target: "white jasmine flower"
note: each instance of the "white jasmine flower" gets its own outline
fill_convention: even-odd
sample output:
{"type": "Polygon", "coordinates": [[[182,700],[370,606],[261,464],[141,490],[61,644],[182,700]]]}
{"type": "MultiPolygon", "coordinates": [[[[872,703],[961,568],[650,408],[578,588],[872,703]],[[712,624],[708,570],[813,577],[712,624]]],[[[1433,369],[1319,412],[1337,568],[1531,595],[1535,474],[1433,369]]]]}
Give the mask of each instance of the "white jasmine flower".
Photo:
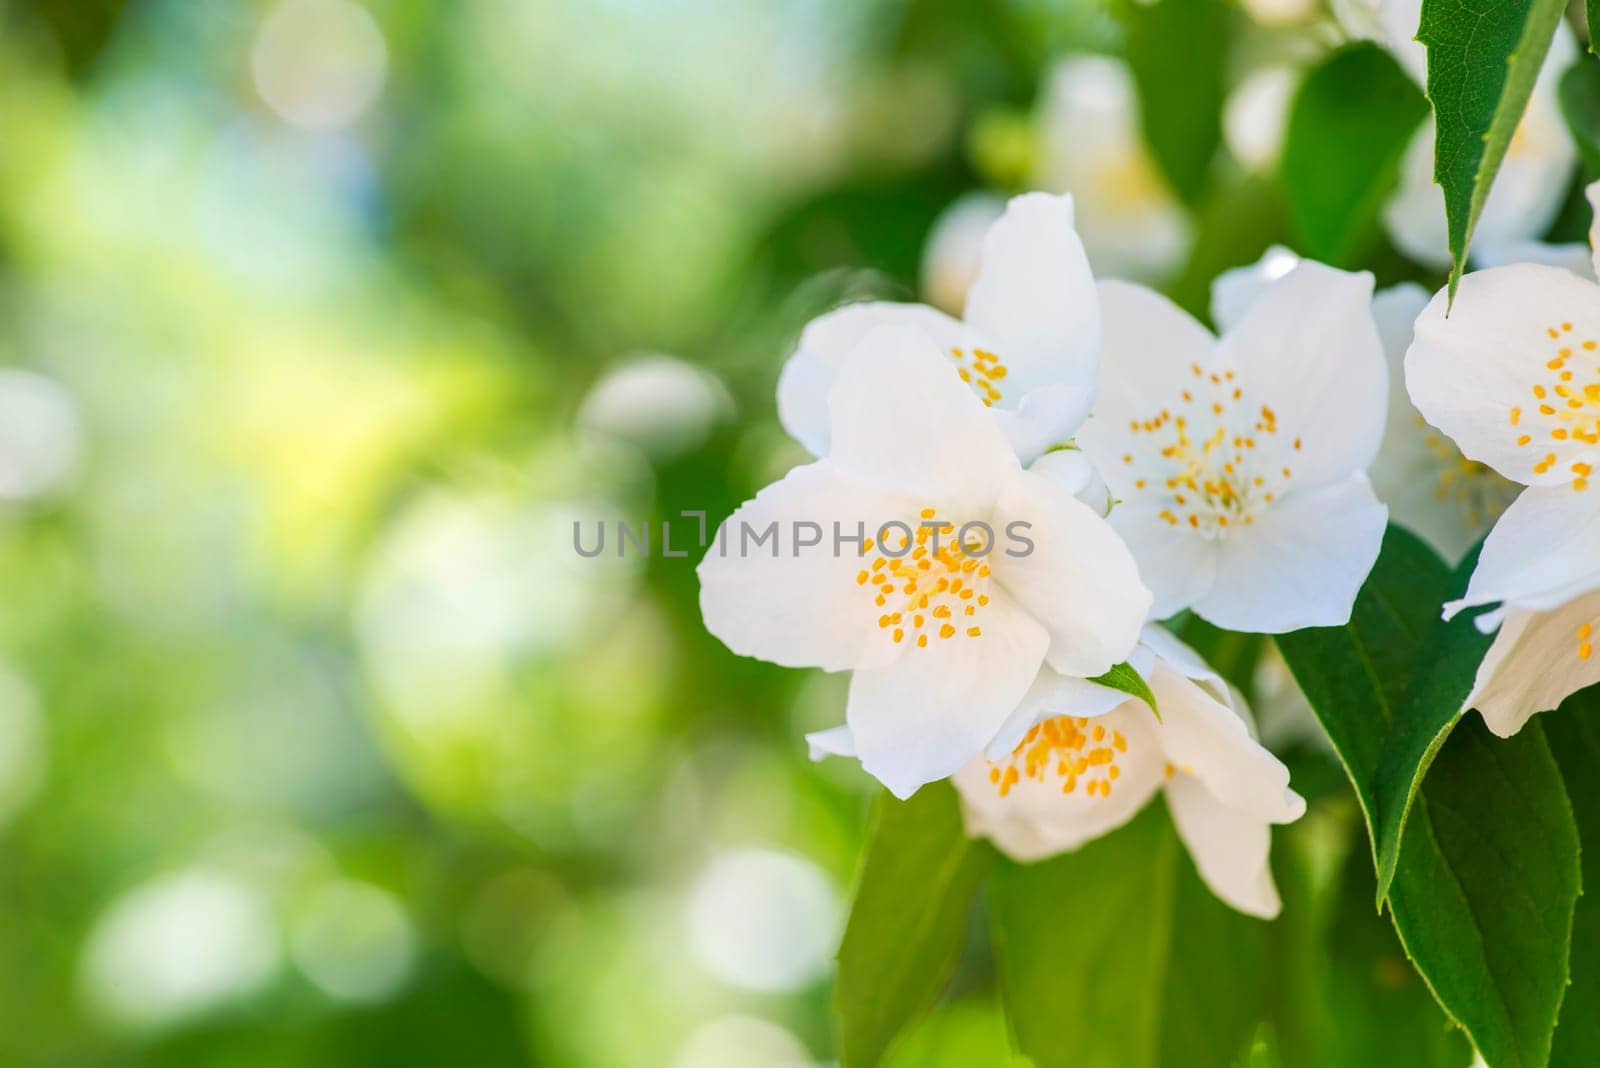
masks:
{"type": "Polygon", "coordinates": [[[1130,554],[1105,521],[1051,479],[1023,470],[1007,439],[978,398],[950,370],[950,357],[915,327],[875,329],[842,361],[828,399],[831,451],[826,459],[795,469],[729,517],[699,568],[705,625],[735,652],[788,665],[853,671],[845,719],[866,770],[903,798],[926,782],[949,776],[989,743],[1015,710],[1045,663],[1067,675],[1095,676],[1127,658],[1150,601],[1130,554]],[[761,531],[776,522],[779,542],[770,549],[749,546],[744,528],[761,531]],[[807,522],[819,527],[815,548],[803,548],[798,531],[807,522]],[[863,545],[835,541],[834,524],[849,536],[865,533],[863,545]]]}
{"type": "MultiPolygon", "coordinates": [[[[1562,269],[1540,264],[1517,264],[1474,272],[1463,278],[1452,310],[1441,291],[1420,316],[1406,360],[1406,383],[1415,406],[1472,459],[1527,487],[1502,515],[1487,538],[1464,598],[1445,605],[1447,618],[1464,608],[1498,603],[1501,608],[1478,618],[1480,628],[1500,630],[1480,669],[1467,706],[1479,708],[1491,729],[1504,736],[1517,732],[1531,715],[1556,707],[1565,696],[1600,680],[1600,658],[1594,657],[1594,628],[1600,617],[1600,554],[1593,537],[1600,528],[1600,490],[1590,489],[1595,468],[1600,465],[1600,285],[1562,269]]],[[[1599,183],[1589,188],[1591,203],[1600,198],[1599,183]]]]}
{"type": "Polygon", "coordinates": [[[1167,299],[1140,287],[1110,281],[1101,285],[1105,357],[1100,398],[1079,439],[1120,502],[1109,521],[1127,541],[1154,596],[1154,619],[1188,608],[1227,629],[1273,633],[1346,622],[1357,591],[1376,557],[1387,517],[1364,473],[1382,439],[1387,380],[1380,341],[1369,309],[1371,275],[1346,273],[1304,260],[1262,291],[1219,340],[1167,299]]]}
{"type": "Polygon", "coordinates": [[[1005,201],[994,193],[974,192],[960,197],[946,208],[932,227],[924,249],[921,270],[921,290],[926,302],[951,315],[960,316],[963,312],[969,291],[978,274],[985,241],[990,230],[1005,212],[1005,201]]]}
{"type": "MultiPolygon", "coordinates": [[[[1558,27],[1522,118],[1516,130],[1474,230],[1472,249],[1475,259],[1496,256],[1495,247],[1511,242],[1522,242],[1542,235],[1556,218],[1578,164],[1577,151],[1561,114],[1558,96],[1559,78],[1578,58],[1578,48],[1565,25],[1558,27]]],[[[1383,224],[1392,242],[1403,253],[1422,264],[1444,270],[1450,263],[1443,192],[1434,180],[1435,124],[1431,113],[1414,136],[1403,159],[1399,186],[1383,210],[1383,224]]],[[[1377,5],[1378,36],[1421,88],[1426,85],[1426,48],[1414,39],[1420,22],[1422,0],[1382,0],[1377,5]]]]}
{"type": "MultiPolygon", "coordinates": [[[[1217,896],[1240,911],[1270,919],[1280,908],[1269,866],[1270,824],[1291,822],[1304,814],[1304,800],[1289,787],[1289,770],[1252,738],[1242,702],[1198,655],[1159,626],[1146,626],[1132,663],[1148,680],[1162,714],[1159,720],[1145,703],[1123,692],[1044,669],[1008,729],[954,776],[969,835],[987,837],[1006,855],[1025,864],[1070,851],[1129,822],[1161,788],[1179,833],[1204,880],[1217,896]]],[[[858,755],[848,727],[812,735],[812,757],[858,755]]]]}
{"type": "Polygon", "coordinates": [[[1165,183],[1143,142],[1135,87],[1124,63],[1102,56],[1075,56],[1056,63],[1043,94],[1038,121],[1041,142],[1040,165],[1035,181],[1039,187],[1071,193],[1082,209],[1079,230],[1095,269],[1103,276],[1152,281],[1173,272],[1187,253],[1191,230],[1185,210],[1165,183]]]}
{"type": "MultiPolygon", "coordinates": [[[[1466,459],[1449,439],[1427,424],[1411,403],[1403,382],[1405,353],[1412,340],[1412,324],[1429,300],[1425,289],[1406,282],[1375,293],[1370,307],[1383,345],[1389,373],[1388,411],[1382,445],[1369,473],[1374,490],[1389,509],[1390,519],[1420,536],[1452,564],[1478,542],[1515,497],[1518,487],[1485,465],[1466,459]]],[[[1300,262],[1297,254],[1275,245],[1254,265],[1225,272],[1213,286],[1212,316],[1221,329],[1229,329],[1265,286],[1300,262]]]]}
{"type": "Polygon", "coordinates": [[[1075,230],[1072,198],[1033,193],[1013,199],[985,237],[978,274],[967,297],[965,322],[923,305],[869,302],[844,306],[808,324],[777,385],[779,414],[787,431],[815,455],[826,455],[830,449],[828,398],[843,365],[863,350],[858,343],[876,328],[898,325],[919,329],[944,356],[946,363],[992,411],[1024,463],[1073,434],[1093,400],[1099,349],[1099,313],[1088,261],[1075,230]]]}

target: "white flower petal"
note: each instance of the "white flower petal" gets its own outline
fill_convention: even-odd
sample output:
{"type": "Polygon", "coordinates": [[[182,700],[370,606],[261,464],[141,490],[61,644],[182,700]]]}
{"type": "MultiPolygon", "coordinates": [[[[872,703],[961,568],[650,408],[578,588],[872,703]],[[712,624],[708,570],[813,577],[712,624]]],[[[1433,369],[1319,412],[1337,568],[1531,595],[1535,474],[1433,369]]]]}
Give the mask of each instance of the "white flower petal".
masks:
{"type": "Polygon", "coordinates": [[[1103,516],[1109,511],[1111,503],[1109,490],[1092,462],[1080,448],[1065,448],[1052,451],[1041,456],[1028,467],[1029,472],[1053,482],[1103,516]]]}
{"type": "Polygon", "coordinates": [[[999,588],[991,587],[991,602],[986,606],[981,636],[964,635],[912,649],[887,666],[857,670],[851,681],[846,718],[863,767],[900,798],[908,797],[923,784],[949,776],[983,752],[1034,683],[1050,640],[1044,628],[999,588]]]}
{"type": "Polygon", "coordinates": [[[821,316],[805,326],[795,352],[785,364],[778,383],[777,398],[779,417],[786,431],[814,455],[823,456],[829,451],[830,421],[827,400],[840,368],[861,354],[860,343],[875,330],[888,326],[909,326],[925,332],[933,344],[942,350],[965,345],[965,332],[962,323],[924,305],[883,302],[864,302],[846,305],[821,316]]]}
{"type": "Polygon", "coordinates": [[[1586,186],[1585,194],[1592,210],[1591,226],[1589,232],[1589,242],[1592,256],[1590,265],[1593,277],[1600,278],[1600,180],[1586,186]]]}
{"type": "Polygon", "coordinates": [[[987,233],[1005,212],[1005,200],[995,194],[980,191],[967,194],[952,202],[937,219],[924,246],[921,276],[921,290],[927,302],[953,315],[962,315],[970,288],[977,276],[987,233]]]}
{"type": "Polygon", "coordinates": [[[1396,248],[1417,263],[1439,270],[1447,270],[1451,264],[1443,192],[1433,179],[1436,127],[1431,111],[1412,138],[1402,158],[1398,183],[1395,191],[1384,205],[1381,216],[1384,231],[1396,248]]]}
{"type": "Polygon", "coordinates": [[[960,793],[967,833],[988,838],[1008,857],[1026,863],[1071,850],[1126,823],[1144,806],[1161,783],[1165,762],[1150,730],[1156,720],[1142,703],[1122,701],[1119,708],[1094,721],[1108,732],[1121,731],[1127,748],[1117,756],[1118,777],[1106,795],[1090,794],[1082,781],[1070,792],[1063,792],[1063,779],[1048,766],[1037,779],[1022,775],[1003,795],[991,776],[996,764],[978,758],[959,771],[953,781],[960,793]]]}
{"type": "Polygon", "coordinates": [[[857,755],[852,734],[847,724],[819,731],[811,732],[806,735],[809,757],[813,761],[818,761],[830,756],[836,756],[853,758],[857,755]]]}
{"type": "Polygon", "coordinates": [[[1080,678],[1061,675],[1046,666],[1039,674],[1032,687],[986,749],[985,754],[989,760],[1001,760],[1013,751],[1030,728],[1043,720],[1058,716],[1089,718],[1103,716],[1128,700],[1125,692],[1080,678]]]}
{"type": "Polygon", "coordinates": [[[1595,532],[1600,531],[1600,489],[1577,492],[1564,487],[1526,489],[1506,511],[1487,538],[1463,599],[1445,604],[1446,619],[1466,607],[1503,602],[1519,608],[1552,609],[1600,584],[1600,553],[1596,552],[1595,532]]]}
{"type": "Polygon", "coordinates": [[[1194,777],[1220,804],[1249,813],[1257,819],[1274,823],[1292,822],[1304,813],[1305,801],[1289,787],[1289,770],[1251,737],[1244,719],[1197,684],[1166,665],[1158,663],[1149,680],[1163,716],[1155,736],[1175,772],[1194,777]]]}
{"type": "Polygon", "coordinates": [[[1288,273],[1301,261],[1299,255],[1281,245],[1273,245],[1253,264],[1224,271],[1213,281],[1211,293],[1211,318],[1218,329],[1225,332],[1236,325],[1250,305],[1268,286],[1288,273]]]}
{"type": "Polygon", "coordinates": [[[1485,466],[1465,459],[1450,440],[1429,425],[1412,406],[1404,384],[1404,358],[1411,341],[1413,322],[1430,300],[1427,291],[1413,283],[1404,283],[1378,292],[1373,298],[1373,312],[1385,350],[1389,371],[1389,410],[1382,447],[1370,473],[1375,492],[1390,509],[1390,520],[1418,534],[1451,563],[1457,562],[1485,534],[1520,489],[1485,466]]]}
{"type": "Polygon", "coordinates": [[[1065,675],[1097,676],[1125,659],[1135,646],[1152,597],[1140,580],[1134,558],[1106,521],[1062,487],[1031,472],[1019,472],[1005,483],[995,504],[995,519],[1004,534],[1021,532],[1032,544],[1004,548],[990,556],[995,579],[1050,632],[1048,659],[1051,667],[1065,675]]]}
{"type": "Polygon", "coordinates": [[[976,396],[960,380],[924,332],[894,326],[870,333],[857,348],[863,352],[842,368],[828,399],[833,428],[830,458],[842,473],[868,484],[895,488],[948,511],[943,517],[958,524],[986,519],[1000,481],[1020,467],[1010,444],[976,396]]]}
{"type": "Polygon", "coordinates": [[[736,653],[794,667],[814,666],[839,671],[884,657],[883,643],[878,640],[877,609],[856,583],[863,561],[853,551],[832,552],[833,522],[852,535],[859,521],[870,532],[895,505],[893,498],[841,477],[827,460],[797,468],[741,506],[723,524],[697,569],[701,584],[700,603],[706,628],[736,653]],[[808,549],[796,549],[795,523],[816,523],[822,531],[823,543],[808,549]],[[759,541],[773,523],[776,533],[759,541]]]}
{"type": "Polygon", "coordinates": [[[1552,485],[1574,481],[1574,464],[1600,465],[1600,437],[1589,443],[1576,436],[1594,437],[1596,402],[1585,398],[1600,363],[1600,287],[1556,267],[1524,264],[1475,272],[1462,278],[1454,307],[1447,313],[1447,294],[1438,293],[1416,322],[1415,337],[1406,358],[1406,382],[1412,401],[1429,422],[1453,439],[1467,457],[1489,465],[1506,477],[1528,485],[1552,485]]]}
{"type": "Polygon", "coordinates": [[[1504,738],[1517,733],[1532,715],[1556,709],[1568,695],[1600,682],[1600,657],[1592,652],[1600,637],[1595,631],[1600,621],[1600,593],[1591,592],[1548,611],[1516,611],[1507,616],[1478,670],[1473,690],[1464,707],[1479,709],[1491,731],[1504,738]],[[1580,655],[1587,648],[1589,656],[1580,655]]]}
{"type": "Polygon", "coordinates": [[[1210,592],[1215,583],[1222,542],[1200,536],[1190,529],[1169,524],[1159,513],[1165,508],[1161,502],[1136,501],[1115,506],[1109,517],[1112,527],[1121,536],[1136,560],[1141,578],[1153,595],[1148,618],[1165,619],[1194,604],[1210,592]]]}
{"type": "Polygon", "coordinates": [[[1024,395],[1014,411],[997,405],[990,411],[1023,463],[1029,463],[1052,447],[1064,443],[1072,437],[1088,416],[1096,395],[1095,383],[1089,382],[1079,386],[1056,384],[1042,386],[1024,395]]]}
{"type": "Polygon", "coordinates": [[[1079,437],[1113,488],[1122,491],[1118,480],[1131,483],[1131,476],[1119,470],[1130,421],[1147,419],[1172,399],[1195,363],[1208,368],[1214,361],[1216,341],[1206,328],[1160,293],[1125,281],[1100,282],[1103,348],[1100,391],[1091,420],[1079,437]]]}
{"type": "Polygon", "coordinates": [[[1073,198],[1036,193],[1014,198],[988,234],[979,271],[968,298],[965,319],[970,326],[995,343],[1008,370],[1002,389],[1023,395],[1045,385],[1064,385],[1081,390],[1093,388],[1100,348],[1099,304],[1088,260],[1074,227],[1073,198]]]}
{"type": "Polygon", "coordinates": [[[1217,897],[1241,912],[1267,919],[1277,916],[1281,906],[1269,865],[1271,834],[1268,822],[1248,812],[1222,805],[1197,779],[1180,774],[1167,782],[1165,789],[1173,821],[1203,880],[1217,897]]]}
{"type": "Polygon", "coordinates": [[[1355,475],[1336,485],[1311,493],[1297,493],[1276,502],[1256,515],[1252,526],[1235,528],[1221,543],[1216,579],[1207,595],[1193,606],[1198,615],[1225,629],[1264,633],[1282,633],[1307,627],[1340,625],[1347,621],[1356,595],[1378,555],[1387,516],[1364,475],[1355,475]]]}
{"type": "Polygon", "coordinates": [[[1311,261],[1302,261],[1281,279],[1266,288],[1219,343],[1220,361],[1236,370],[1251,403],[1269,406],[1277,416],[1278,433],[1260,438],[1263,449],[1276,445],[1293,466],[1295,488],[1300,491],[1328,484],[1367,467],[1377,454],[1383,431],[1387,378],[1383,349],[1370,311],[1372,275],[1339,271],[1311,261]],[[1304,443],[1290,451],[1289,442],[1304,443]]]}
{"type": "Polygon", "coordinates": [[[1522,263],[1531,263],[1563,268],[1580,277],[1592,281],[1596,278],[1591,246],[1587,243],[1580,242],[1551,244],[1536,240],[1509,240],[1485,247],[1474,247],[1473,262],[1478,268],[1487,268],[1522,263]]]}
{"type": "Polygon", "coordinates": [[[1140,641],[1158,660],[1188,679],[1208,683],[1221,683],[1224,679],[1198,653],[1163,626],[1156,624],[1148,624],[1142,629],[1140,641]]]}

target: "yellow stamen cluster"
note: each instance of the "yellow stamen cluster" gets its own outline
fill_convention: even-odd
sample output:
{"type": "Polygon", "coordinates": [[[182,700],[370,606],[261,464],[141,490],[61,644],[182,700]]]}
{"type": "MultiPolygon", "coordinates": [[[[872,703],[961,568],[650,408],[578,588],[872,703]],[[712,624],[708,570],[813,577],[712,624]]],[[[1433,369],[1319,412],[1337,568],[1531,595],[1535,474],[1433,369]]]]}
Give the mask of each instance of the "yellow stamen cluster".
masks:
{"type": "Polygon", "coordinates": [[[1477,527],[1496,519],[1512,501],[1520,487],[1501,477],[1487,465],[1465,458],[1450,440],[1432,429],[1419,414],[1414,419],[1423,436],[1425,447],[1437,462],[1434,498],[1442,502],[1453,502],[1460,507],[1462,516],[1468,526],[1477,527]]]}
{"type": "Polygon", "coordinates": [[[1003,798],[1024,777],[1043,784],[1053,776],[1061,781],[1061,793],[1072,794],[1081,782],[1088,796],[1110,797],[1113,782],[1121,775],[1116,759],[1127,751],[1127,741],[1120,731],[1081,717],[1056,716],[1032,727],[1006,761],[991,764],[989,778],[1003,798]]]}
{"type": "MultiPolygon", "coordinates": [[[[1273,502],[1294,473],[1289,466],[1268,467],[1259,448],[1280,432],[1276,413],[1265,404],[1251,406],[1231,370],[1208,371],[1194,363],[1190,386],[1181,391],[1175,408],[1162,408],[1152,418],[1130,421],[1130,432],[1153,439],[1138,458],[1132,451],[1121,458],[1128,466],[1141,462],[1147,468],[1134,483],[1134,490],[1153,492],[1164,505],[1158,516],[1173,527],[1186,526],[1208,537],[1220,537],[1232,526],[1253,524],[1256,512],[1273,502]]],[[[1292,448],[1297,451],[1303,446],[1300,438],[1293,439],[1292,448]]]]}
{"type": "MultiPolygon", "coordinates": [[[[960,636],[981,638],[980,612],[990,601],[987,591],[991,573],[986,554],[992,545],[961,545],[955,525],[945,522],[934,527],[916,524],[914,540],[901,533],[889,552],[869,540],[865,548],[872,561],[857,574],[856,581],[873,599],[873,606],[879,610],[878,626],[896,645],[911,639],[917,648],[927,648],[931,634],[944,641],[960,636]]],[[[936,520],[936,509],[924,508],[919,515],[922,523],[936,520]]]]}
{"type": "Polygon", "coordinates": [[[1518,447],[1533,446],[1532,474],[1544,475],[1563,463],[1574,491],[1586,490],[1593,471],[1590,463],[1569,459],[1573,449],[1600,445],[1600,346],[1594,339],[1577,339],[1571,321],[1546,327],[1545,336],[1555,354],[1544,360],[1537,380],[1530,387],[1531,398],[1523,405],[1511,406],[1507,416],[1518,447]],[[1561,460],[1561,454],[1568,454],[1569,460],[1561,460]]]}
{"type": "Polygon", "coordinates": [[[1577,628],[1577,657],[1582,660],[1587,660],[1593,655],[1593,646],[1591,640],[1593,627],[1591,623],[1585,622],[1577,628]]]}
{"type": "Polygon", "coordinates": [[[977,394],[985,405],[991,407],[1003,398],[998,383],[1009,374],[1008,368],[992,352],[979,348],[966,349],[952,348],[949,353],[956,363],[959,375],[977,394]]]}

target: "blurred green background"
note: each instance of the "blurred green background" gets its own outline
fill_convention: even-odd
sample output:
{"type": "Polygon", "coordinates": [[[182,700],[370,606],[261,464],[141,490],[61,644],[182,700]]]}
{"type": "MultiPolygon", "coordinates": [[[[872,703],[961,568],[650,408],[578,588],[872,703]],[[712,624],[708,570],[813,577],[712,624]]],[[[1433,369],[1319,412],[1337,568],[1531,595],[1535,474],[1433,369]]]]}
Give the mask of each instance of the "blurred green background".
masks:
{"type": "MultiPolygon", "coordinates": [[[[829,972],[873,788],[851,764],[808,764],[800,734],[841,720],[842,681],[735,659],[700,628],[692,559],[576,557],[571,524],[708,511],[713,522],[801,457],[776,424],[771,388],[805,320],[850,296],[919,297],[924,242],[940,213],[962,193],[1050,184],[1039,114],[1060,57],[1122,47],[1114,12],[1089,0],[273,0],[12,0],[0,3],[0,1007],[4,1064],[305,1064],[800,1065],[830,1061],[829,972]]],[[[1252,259],[1283,227],[1244,141],[1209,162],[1205,187],[1183,190],[1171,262],[1134,267],[1198,307],[1216,270],[1252,259]],[[1190,224],[1221,234],[1184,258],[1190,224]]],[[[1226,83],[1325,51],[1333,21],[1313,4],[1280,1],[1227,9],[1226,83]]],[[[979,952],[953,1000],[900,1050],[901,1063],[998,1064],[1004,1042],[979,952]]],[[[1118,162],[1110,197],[1173,200],[1138,153],[1118,162]]]]}

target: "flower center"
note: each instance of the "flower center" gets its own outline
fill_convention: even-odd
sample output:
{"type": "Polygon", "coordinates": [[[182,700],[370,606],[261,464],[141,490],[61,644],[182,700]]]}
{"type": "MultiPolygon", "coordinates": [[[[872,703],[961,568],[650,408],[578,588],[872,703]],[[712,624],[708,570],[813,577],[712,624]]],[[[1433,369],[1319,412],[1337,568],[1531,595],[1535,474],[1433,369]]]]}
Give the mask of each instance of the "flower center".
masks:
{"type": "Polygon", "coordinates": [[[1002,392],[998,384],[1010,372],[995,354],[980,348],[953,348],[948,351],[956,364],[961,379],[969,385],[986,406],[991,407],[1002,400],[1002,392]]]}
{"type": "Polygon", "coordinates": [[[1087,796],[1110,797],[1112,783],[1121,775],[1116,759],[1127,752],[1127,740],[1120,731],[1081,717],[1056,716],[1033,726],[1005,762],[991,762],[989,778],[1003,798],[1024,777],[1042,783],[1059,779],[1062,793],[1071,795],[1081,783],[1087,796]]]}
{"type": "Polygon", "coordinates": [[[1502,478],[1487,465],[1465,458],[1451,441],[1432,429],[1420,415],[1415,415],[1416,425],[1422,430],[1426,449],[1437,461],[1434,498],[1442,502],[1453,502],[1461,511],[1462,518],[1468,526],[1477,527],[1495,520],[1513,500],[1520,487],[1502,478]]]}
{"type": "Polygon", "coordinates": [[[987,593],[991,572],[987,561],[994,541],[990,530],[971,523],[958,530],[951,522],[938,522],[935,508],[924,508],[915,534],[895,533],[883,536],[890,546],[868,540],[866,550],[872,562],[857,574],[856,581],[873,599],[873,606],[880,610],[878,625],[896,645],[910,639],[919,648],[926,648],[932,633],[938,640],[982,636],[978,616],[990,600],[987,593]]]}
{"type": "Polygon", "coordinates": [[[1544,475],[1563,462],[1571,476],[1570,484],[1575,491],[1587,489],[1592,468],[1588,462],[1570,459],[1571,450],[1600,445],[1600,348],[1594,339],[1578,341],[1572,337],[1574,327],[1570,321],[1546,328],[1547,337],[1554,345],[1555,355],[1544,363],[1544,372],[1530,387],[1531,399],[1526,405],[1512,406],[1507,416],[1519,447],[1531,447],[1537,458],[1531,465],[1532,474],[1544,475]],[[1562,453],[1569,454],[1566,461],[1559,458],[1562,453]]]}
{"type": "MultiPolygon", "coordinates": [[[[1265,404],[1252,413],[1232,370],[1208,372],[1196,364],[1190,366],[1194,382],[1181,392],[1177,409],[1163,408],[1151,418],[1130,422],[1131,433],[1151,439],[1138,456],[1131,452],[1122,457],[1124,464],[1139,466],[1134,491],[1154,494],[1164,505],[1158,516],[1172,526],[1186,525],[1209,539],[1223,537],[1231,526],[1252,524],[1258,511],[1272,503],[1293,475],[1288,465],[1269,469],[1257,445],[1278,434],[1277,415],[1265,404]]],[[[1294,438],[1293,449],[1301,449],[1301,439],[1294,438]]]]}
{"type": "Polygon", "coordinates": [[[1586,622],[1577,627],[1577,655],[1580,660],[1589,660],[1593,653],[1593,647],[1592,643],[1593,627],[1592,623],[1586,622]]]}

